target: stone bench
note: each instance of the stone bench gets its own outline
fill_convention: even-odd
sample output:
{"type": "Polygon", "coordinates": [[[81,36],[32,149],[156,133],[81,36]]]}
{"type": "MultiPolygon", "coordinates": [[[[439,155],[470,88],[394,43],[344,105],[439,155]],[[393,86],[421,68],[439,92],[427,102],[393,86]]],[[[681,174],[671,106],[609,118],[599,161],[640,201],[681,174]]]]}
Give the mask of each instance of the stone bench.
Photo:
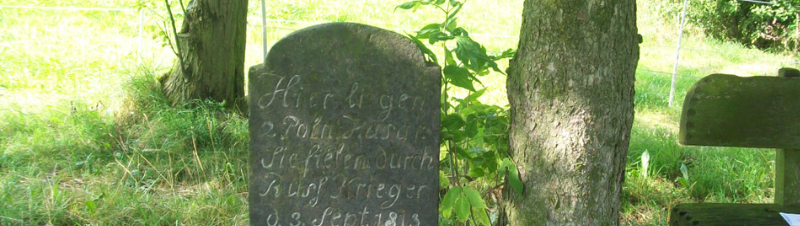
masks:
{"type": "Polygon", "coordinates": [[[686,95],[681,116],[679,138],[680,143],[684,145],[763,148],[777,148],[775,167],[775,195],[773,204],[694,203],[677,205],[671,210],[669,224],[673,226],[682,225],[760,225],[787,225],[778,212],[800,213],[800,95],[800,70],[784,68],[779,71],[779,77],[740,77],[723,74],[712,74],[696,82],[686,95]]]}

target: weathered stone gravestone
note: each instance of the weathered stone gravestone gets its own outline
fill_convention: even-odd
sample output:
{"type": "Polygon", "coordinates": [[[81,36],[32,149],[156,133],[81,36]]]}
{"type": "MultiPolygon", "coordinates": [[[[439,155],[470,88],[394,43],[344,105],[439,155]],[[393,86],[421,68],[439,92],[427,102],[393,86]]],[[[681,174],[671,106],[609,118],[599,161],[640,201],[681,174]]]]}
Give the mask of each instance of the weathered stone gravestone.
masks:
{"type": "Polygon", "coordinates": [[[267,57],[266,64],[252,67],[249,72],[250,124],[251,140],[249,198],[251,225],[286,226],[313,226],[330,225],[353,226],[437,226],[440,99],[440,68],[425,62],[422,51],[411,40],[395,33],[369,26],[347,23],[335,23],[315,26],[298,31],[281,40],[273,46],[267,57]]]}
{"type": "Polygon", "coordinates": [[[684,145],[768,148],[780,148],[776,151],[774,170],[774,204],[710,203],[681,203],[672,208],[668,224],[675,226],[689,225],[693,226],[708,225],[749,225],[770,226],[787,225],[786,220],[778,213],[800,213],[800,131],[800,104],[795,95],[800,93],[800,71],[789,68],[783,68],[778,71],[779,77],[758,76],[754,77],[740,77],[724,74],[712,74],[696,82],[688,91],[684,100],[680,123],[679,142],[684,145]]]}

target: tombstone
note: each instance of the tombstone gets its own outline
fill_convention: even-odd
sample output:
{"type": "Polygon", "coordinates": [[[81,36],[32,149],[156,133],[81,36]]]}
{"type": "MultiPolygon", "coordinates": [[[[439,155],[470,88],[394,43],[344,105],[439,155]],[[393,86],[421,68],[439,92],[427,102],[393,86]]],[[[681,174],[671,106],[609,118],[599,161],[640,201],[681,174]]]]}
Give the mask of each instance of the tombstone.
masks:
{"type": "Polygon", "coordinates": [[[717,203],[681,203],[671,209],[669,224],[674,226],[689,225],[751,225],[768,226],[787,225],[787,221],[779,213],[800,213],[800,155],[800,120],[800,103],[794,95],[800,92],[800,71],[788,68],[781,68],[778,73],[779,77],[758,76],[754,77],[740,77],[724,74],[713,74],[705,77],[695,83],[688,91],[684,100],[680,123],[679,142],[684,145],[765,148],[777,148],[774,169],[774,203],[768,204],[717,203]]]}
{"type": "Polygon", "coordinates": [[[423,226],[438,225],[438,176],[441,72],[438,66],[426,62],[420,48],[411,40],[398,34],[370,26],[348,23],[333,23],[314,26],[296,32],[275,43],[267,56],[265,65],[254,66],[249,70],[250,126],[251,141],[249,199],[251,225],[284,226],[311,226],[330,225],[353,226],[423,226]]]}

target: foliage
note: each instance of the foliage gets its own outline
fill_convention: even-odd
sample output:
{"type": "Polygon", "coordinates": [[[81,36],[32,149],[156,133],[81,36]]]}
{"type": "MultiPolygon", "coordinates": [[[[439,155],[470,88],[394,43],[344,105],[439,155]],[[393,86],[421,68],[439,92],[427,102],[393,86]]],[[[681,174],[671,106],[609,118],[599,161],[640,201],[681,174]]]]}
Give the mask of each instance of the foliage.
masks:
{"type": "Polygon", "coordinates": [[[496,55],[488,54],[486,48],[472,39],[467,31],[457,24],[457,16],[465,2],[454,0],[426,0],[424,1],[412,1],[400,4],[397,8],[415,11],[422,6],[437,8],[446,19],[440,23],[427,24],[413,35],[409,35],[423,50],[428,60],[441,65],[443,75],[441,99],[441,126],[440,143],[444,151],[440,169],[448,183],[443,184],[443,189],[448,190],[441,203],[440,210],[444,218],[449,219],[455,218],[458,222],[470,222],[474,224],[489,225],[490,221],[487,212],[487,206],[481,194],[470,185],[481,183],[489,187],[488,192],[502,186],[508,172],[508,182],[515,191],[522,192],[522,185],[515,165],[507,156],[509,118],[507,108],[481,103],[478,99],[487,89],[476,89],[474,84],[482,84],[478,76],[484,76],[493,71],[502,73],[496,61],[514,56],[514,51],[510,49],[496,55]],[[443,62],[426,45],[423,40],[429,45],[439,45],[443,53],[443,62]],[[451,93],[457,89],[465,89],[469,94],[462,98],[454,97],[451,93]]]}
{"type": "MultiPolygon", "coordinates": [[[[717,39],[733,41],[752,47],[763,49],[786,50],[797,50],[799,34],[797,20],[800,15],[800,0],[770,0],[763,3],[757,3],[735,0],[699,0],[690,2],[687,8],[687,19],[689,23],[702,29],[707,35],[717,39]]],[[[663,2],[665,11],[677,16],[683,1],[679,0],[663,2]]]]}

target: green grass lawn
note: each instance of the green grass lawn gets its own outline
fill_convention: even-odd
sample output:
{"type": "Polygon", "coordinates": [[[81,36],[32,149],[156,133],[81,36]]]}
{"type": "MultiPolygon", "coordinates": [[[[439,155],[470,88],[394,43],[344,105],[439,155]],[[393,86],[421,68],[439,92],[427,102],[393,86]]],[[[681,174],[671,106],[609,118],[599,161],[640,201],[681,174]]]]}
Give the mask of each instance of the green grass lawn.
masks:
{"type": "MultiPolygon", "coordinates": [[[[162,5],[130,0],[100,1],[36,1],[8,0],[0,5],[19,5],[130,8],[143,7],[142,13],[134,11],[77,11],[0,8],[0,81],[0,225],[247,225],[247,160],[249,139],[246,118],[211,102],[198,102],[192,107],[182,106],[170,107],[157,89],[157,77],[166,72],[175,57],[164,43],[159,26],[165,19],[162,5]]],[[[793,66],[791,56],[766,53],[737,45],[703,38],[693,27],[685,37],[678,73],[675,107],[667,107],[677,36],[675,22],[661,19],[647,2],[639,1],[639,30],[644,37],[636,79],[636,112],[623,194],[622,223],[629,225],[665,225],[670,207],[682,202],[725,202],[748,203],[771,202],[773,194],[774,152],[770,150],[685,147],[677,143],[677,127],[683,95],[693,83],[707,74],[721,72],[742,75],[774,75],[781,66],[793,66]],[[649,153],[648,172],[641,167],[643,152],[649,153]],[[688,177],[689,187],[675,182],[677,177],[688,177]],[[686,166],[688,176],[681,172],[681,166],[686,166]]],[[[269,1],[267,10],[269,18],[313,22],[346,21],[363,23],[403,32],[410,32],[429,22],[440,21],[428,10],[413,12],[393,9],[400,1],[333,0],[329,1],[302,0],[298,1],[269,1]]],[[[474,0],[467,3],[459,22],[490,50],[496,52],[516,47],[522,8],[522,0],[474,0]]],[[[260,63],[262,57],[260,20],[251,20],[248,26],[246,67],[260,63]]],[[[483,80],[488,90],[481,101],[503,106],[507,105],[504,76],[493,73],[483,80]]],[[[309,23],[269,22],[269,44],[309,23]]],[[[259,17],[260,1],[250,0],[250,17],[259,17]]]]}

